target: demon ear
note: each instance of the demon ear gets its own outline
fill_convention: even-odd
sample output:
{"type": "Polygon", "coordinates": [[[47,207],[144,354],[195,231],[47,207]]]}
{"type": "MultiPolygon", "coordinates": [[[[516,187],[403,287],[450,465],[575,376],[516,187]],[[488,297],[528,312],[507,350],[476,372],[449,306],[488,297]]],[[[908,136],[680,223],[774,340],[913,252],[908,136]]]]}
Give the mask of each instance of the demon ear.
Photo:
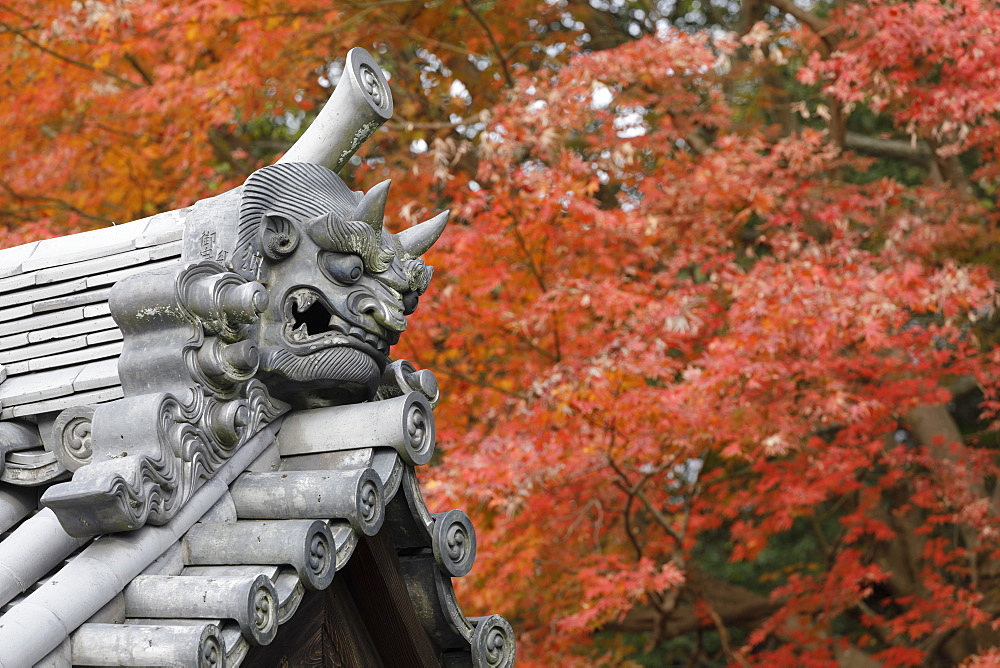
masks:
{"type": "Polygon", "coordinates": [[[258,236],[258,242],[262,253],[272,261],[280,261],[293,253],[299,242],[299,235],[296,225],[291,220],[280,214],[274,213],[266,213],[262,215],[258,236]]]}

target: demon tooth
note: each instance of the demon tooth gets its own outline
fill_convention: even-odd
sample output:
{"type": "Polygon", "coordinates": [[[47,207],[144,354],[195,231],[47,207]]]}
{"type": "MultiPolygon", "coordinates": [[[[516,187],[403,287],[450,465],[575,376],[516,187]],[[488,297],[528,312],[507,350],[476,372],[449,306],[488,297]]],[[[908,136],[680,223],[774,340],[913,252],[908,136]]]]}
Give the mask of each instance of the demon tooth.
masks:
{"type": "Polygon", "coordinates": [[[337,315],[332,315],[327,325],[332,329],[344,335],[347,335],[349,331],[349,324],[337,315]]]}
{"type": "Polygon", "coordinates": [[[296,292],[292,295],[299,313],[303,312],[313,305],[317,300],[317,296],[314,292],[307,290],[301,290],[296,292]]]}

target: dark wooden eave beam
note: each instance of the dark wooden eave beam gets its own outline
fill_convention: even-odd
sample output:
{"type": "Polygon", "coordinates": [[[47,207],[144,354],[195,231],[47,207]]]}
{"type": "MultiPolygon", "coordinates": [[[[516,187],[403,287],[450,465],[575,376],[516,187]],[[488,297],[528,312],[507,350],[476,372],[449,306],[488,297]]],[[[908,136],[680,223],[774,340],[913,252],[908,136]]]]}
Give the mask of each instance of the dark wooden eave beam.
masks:
{"type": "Polygon", "coordinates": [[[428,636],[414,607],[401,573],[398,559],[391,541],[383,532],[373,537],[363,537],[345,568],[337,576],[345,581],[360,615],[385,666],[410,666],[424,668],[441,668],[443,662],[441,654],[428,636]]]}

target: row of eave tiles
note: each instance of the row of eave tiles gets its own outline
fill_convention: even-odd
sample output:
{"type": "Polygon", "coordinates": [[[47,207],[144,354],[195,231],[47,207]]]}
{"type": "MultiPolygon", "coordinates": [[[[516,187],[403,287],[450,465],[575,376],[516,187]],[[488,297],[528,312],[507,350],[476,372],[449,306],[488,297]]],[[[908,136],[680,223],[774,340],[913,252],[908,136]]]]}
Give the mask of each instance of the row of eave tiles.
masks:
{"type": "MultiPolygon", "coordinates": [[[[212,585],[206,580],[202,580],[207,587],[185,586],[184,578],[213,578],[231,583],[238,579],[246,583],[262,575],[269,579],[277,600],[276,626],[284,624],[293,617],[306,591],[303,580],[295,569],[287,565],[185,565],[180,540],[142,573],[150,578],[137,578],[36,666],[54,668],[69,665],[111,665],[122,666],[157,665],[155,658],[167,659],[167,665],[239,666],[254,643],[236,620],[222,617],[199,618],[130,616],[130,603],[150,597],[135,585],[156,584],[170,586],[166,578],[176,581],[176,591],[191,595],[212,585]],[[205,639],[211,635],[221,646],[224,656],[196,655],[215,645],[205,639]]],[[[326,521],[334,540],[336,571],[345,566],[358,543],[359,533],[347,520],[331,519],[326,521]]],[[[382,466],[373,466],[382,480],[386,505],[397,494],[405,465],[394,452],[379,452],[382,466]]],[[[201,519],[202,523],[237,522],[235,508],[228,493],[201,519]]],[[[74,558],[76,553],[0,608],[0,614],[6,613],[42,584],[58,576],[59,570],[74,558]]],[[[230,587],[233,598],[227,603],[235,611],[247,605],[246,586],[230,587]]],[[[185,606],[184,602],[173,601],[170,607],[185,606]]],[[[410,509],[422,515],[428,512],[424,509],[410,509]]],[[[301,524],[304,520],[288,520],[284,522],[301,524]]]]}

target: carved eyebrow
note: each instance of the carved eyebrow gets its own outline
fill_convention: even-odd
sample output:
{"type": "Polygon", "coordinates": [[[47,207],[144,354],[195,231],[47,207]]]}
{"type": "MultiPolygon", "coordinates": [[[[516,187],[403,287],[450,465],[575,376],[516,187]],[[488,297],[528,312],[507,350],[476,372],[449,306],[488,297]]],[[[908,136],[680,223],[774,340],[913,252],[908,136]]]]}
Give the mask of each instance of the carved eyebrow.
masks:
{"type": "Polygon", "coordinates": [[[346,220],[335,214],[331,213],[316,218],[306,224],[307,233],[322,249],[335,252],[356,254],[361,257],[367,269],[373,273],[380,273],[388,269],[395,255],[395,249],[383,245],[382,235],[365,222],[354,220],[346,220]]]}
{"type": "Polygon", "coordinates": [[[421,295],[426,291],[433,273],[433,267],[429,267],[420,258],[404,259],[402,265],[404,274],[407,278],[409,290],[421,295]]]}

